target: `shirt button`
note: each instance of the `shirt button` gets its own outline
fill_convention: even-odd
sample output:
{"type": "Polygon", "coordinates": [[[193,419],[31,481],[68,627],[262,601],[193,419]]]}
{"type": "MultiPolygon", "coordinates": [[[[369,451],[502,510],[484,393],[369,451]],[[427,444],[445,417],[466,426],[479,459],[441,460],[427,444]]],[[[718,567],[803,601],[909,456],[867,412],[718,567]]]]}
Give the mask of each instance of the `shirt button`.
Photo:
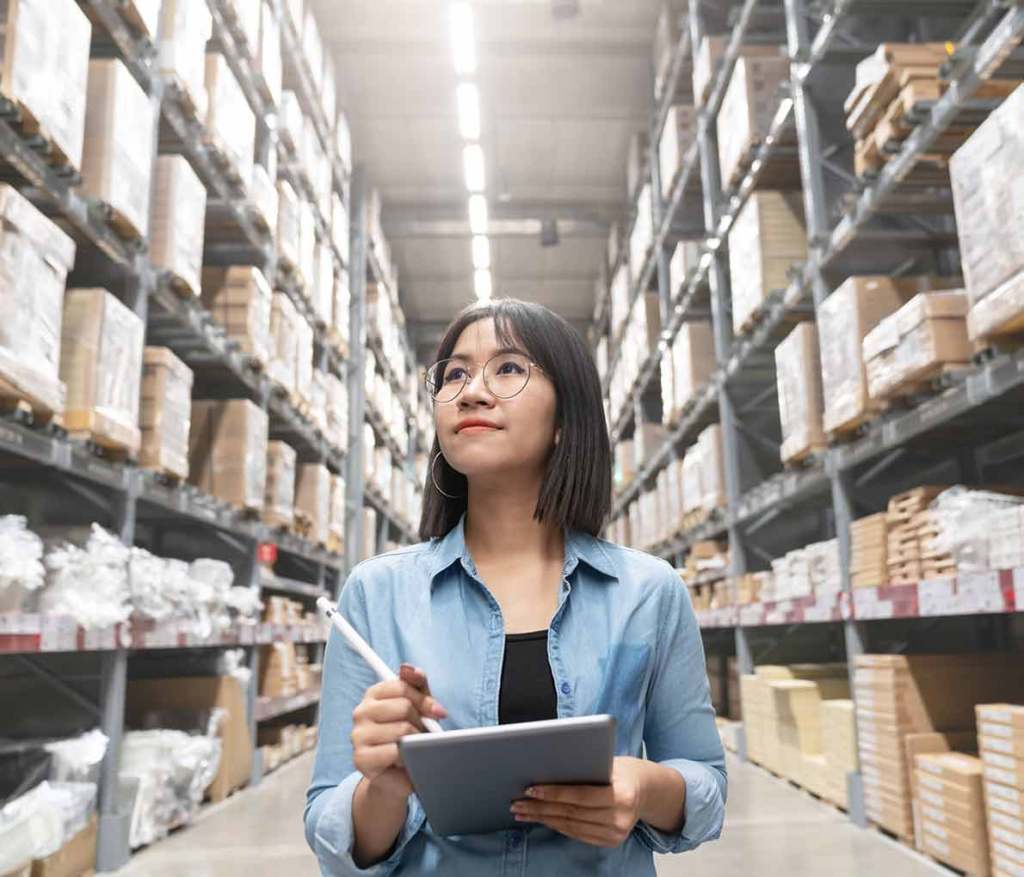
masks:
{"type": "Polygon", "coordinates": [[[561,686],[561,692],[566,695],[570,694],[571,688],[568,682],[564,682],[561,686]]]}

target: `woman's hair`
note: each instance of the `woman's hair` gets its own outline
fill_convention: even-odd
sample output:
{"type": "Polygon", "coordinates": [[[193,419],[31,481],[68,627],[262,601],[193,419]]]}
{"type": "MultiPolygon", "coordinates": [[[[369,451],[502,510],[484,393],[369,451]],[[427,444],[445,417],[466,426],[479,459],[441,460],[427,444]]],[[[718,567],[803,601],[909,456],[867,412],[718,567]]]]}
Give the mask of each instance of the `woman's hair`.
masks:
{"type": "MultiPolygon", "coordinates": [[[[580,334],[563,318],[542,305],[506,298],[471,305],[462,310],[448,327],[438,347],[435,361],[449,359],[462,332],[478,320],[493,319],[500,344],[522,348],[543,370],[554,386],[556,395],[556,428],[561,435],[549,458],[534,515],[537,521],[555,520],[560,526],[598,535],[609,512],[611,501],[611,453],[599,378],[594,362],[580,334]]],[[[446,535],[467,509],[468,486],[466,477],[452,468],[442,456],[427,474],[419,533],[422,540],[446,535]],[[448,498],[437,490],[433,477],[444,492],[460,498],[448,498]]],[[[435,435],[429,464],[442,450],[435,435]]]]}

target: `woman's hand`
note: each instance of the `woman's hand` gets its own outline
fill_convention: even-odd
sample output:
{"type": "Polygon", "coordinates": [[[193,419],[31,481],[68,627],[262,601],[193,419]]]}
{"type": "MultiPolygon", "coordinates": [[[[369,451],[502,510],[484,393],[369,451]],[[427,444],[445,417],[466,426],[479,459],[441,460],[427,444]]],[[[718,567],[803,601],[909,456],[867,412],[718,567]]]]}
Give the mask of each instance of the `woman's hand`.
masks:
{"type": "Polygon", "coordinates": [[[448,712],[431,696],[425,672],[403,663],[398,679],[379,683],[367,689],[363,699],[353,712],[353,728],[351,734],[354,767],[361,772],[374,791],[395,798],[408,798],[414,789],[400,758],[398,740],[403,736],[423,731],[422,717],[445,718],[448,712]]]}
{"type": "Polygon", "coordinates": [[[518,822],[538,822],[568,837],[598,846],[612,848],[621,845],[629,836],[640,817],[643,796],[641,760],[629,757],[616,757],[613,762],[611,784],[606,786],[572,785],[550,785],[533,787],[527,791],[528,798],[517,801],[511,806],[518,822]]]}

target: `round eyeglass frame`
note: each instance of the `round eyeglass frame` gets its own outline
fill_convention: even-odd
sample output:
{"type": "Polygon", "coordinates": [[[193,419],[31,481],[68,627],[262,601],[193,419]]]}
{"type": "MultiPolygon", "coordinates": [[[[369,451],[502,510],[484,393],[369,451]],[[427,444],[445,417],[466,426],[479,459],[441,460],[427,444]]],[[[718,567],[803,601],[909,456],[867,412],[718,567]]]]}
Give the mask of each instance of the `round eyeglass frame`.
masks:
{"type": "MultiPolygon", "coordinates": [[[[523,392],[528,385],[534,370],[545,372],[544,368],[523,354],[512,351],[507,351],[493,355],[484,363],[482,371],[485,385],[489,393],[497,398],[505,400],[514,398],[523,392]],[[523,357],[526,363],[528,371],[522,386],[516,392],[509,395],[502,395],[494,391],[487,379],[487,369],[493,360],[513,354],[523,357]]],[[[427,368],[424,375],[424,383],[428,393],[433,401],[439,404],[448,404],[455,401],[473,378],[468,367],[464,365],[466,373],[461,385],[452,397],[439,400],[434,390],[430,377],[437,367],[445,363],[454,361],[465,364],[462,359],[449,358],[437,361],[427,368]]]]}

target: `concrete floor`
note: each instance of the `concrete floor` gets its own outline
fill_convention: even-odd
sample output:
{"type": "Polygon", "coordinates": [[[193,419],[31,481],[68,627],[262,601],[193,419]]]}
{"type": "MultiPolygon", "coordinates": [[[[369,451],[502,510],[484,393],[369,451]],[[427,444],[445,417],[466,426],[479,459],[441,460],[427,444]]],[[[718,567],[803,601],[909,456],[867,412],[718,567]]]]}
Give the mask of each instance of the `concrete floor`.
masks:
{"type": "MultiPolygon", "coordinates": [[[[950,873],[872,831],[858,830],[840,813],[757,768],[730,758],[730,798],[725,832],[721,840],[679,857],[657,857],[658,877],[682,877],[743,874],[753,868],[768,874],[786,873],[788,877],[862,877],[868,873],[892,877],[923,877],[950,873]]],[[[301,812],[313,756],[305,755],[271,775],[260,786],[203,811],[197,823],[139,853],[116,877],[252,877],[318,877],[318,870],[302,835],[301,812]]]]}

